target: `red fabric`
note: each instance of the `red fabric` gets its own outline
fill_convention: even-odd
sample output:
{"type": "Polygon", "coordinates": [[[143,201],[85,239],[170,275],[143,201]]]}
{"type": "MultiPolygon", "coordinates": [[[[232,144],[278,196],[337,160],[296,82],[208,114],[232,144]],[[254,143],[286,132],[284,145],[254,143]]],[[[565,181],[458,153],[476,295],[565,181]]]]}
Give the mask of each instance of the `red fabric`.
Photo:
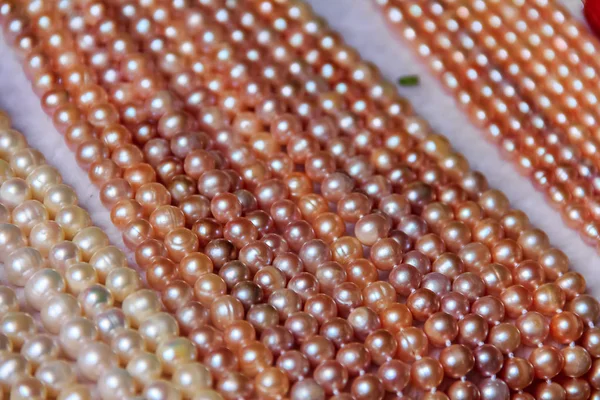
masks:
{"type": "Polygon", "coordinates": [[[596,34],[600,36],[600,0],[584,0],[584,13],[585,17],[589,24],[591,28],[596,34]]]}

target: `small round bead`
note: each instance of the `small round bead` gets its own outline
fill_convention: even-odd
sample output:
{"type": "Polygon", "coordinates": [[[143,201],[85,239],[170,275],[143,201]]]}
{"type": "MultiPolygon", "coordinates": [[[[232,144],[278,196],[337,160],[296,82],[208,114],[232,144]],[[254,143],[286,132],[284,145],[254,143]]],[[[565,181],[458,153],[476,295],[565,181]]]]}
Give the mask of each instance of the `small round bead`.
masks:
{"type": "Polygon", "coordinates": [[[424,357],[414,362],[411,368],[411,382],[417,387],[423,390],[429,390],[435,388],[442,382],[444,375],[443,369],[440,363],[435,359],[428,357],[424,357]]]}

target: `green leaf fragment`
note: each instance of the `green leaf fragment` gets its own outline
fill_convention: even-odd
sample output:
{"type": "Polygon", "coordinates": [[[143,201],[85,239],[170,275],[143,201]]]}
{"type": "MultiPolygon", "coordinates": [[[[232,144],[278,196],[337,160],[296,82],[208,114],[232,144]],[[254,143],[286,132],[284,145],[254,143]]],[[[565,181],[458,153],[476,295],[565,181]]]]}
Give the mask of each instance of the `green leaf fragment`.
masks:
{"type": "Polygon", "coordinates": [[[401,86],[416,86],[420,83],[420,79],[418,75],[407,75],[400,77],[398,80],[398,84],[401,86]]]}

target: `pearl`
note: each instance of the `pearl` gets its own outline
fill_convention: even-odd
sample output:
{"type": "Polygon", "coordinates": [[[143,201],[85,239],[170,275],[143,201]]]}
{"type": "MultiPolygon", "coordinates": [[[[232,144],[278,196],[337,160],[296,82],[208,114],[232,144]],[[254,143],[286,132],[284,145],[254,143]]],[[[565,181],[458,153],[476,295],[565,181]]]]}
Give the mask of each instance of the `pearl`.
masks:
{"type": "Polygon", "coordinates": [[[10,398],[19,400],[24,399],[44,399],[47,395],[47,390],[43,384],[37,379],[32,377],[24,377],[15,382],[10,391],[10,398]]]}
{"type": "Polygon", "coordinates": [[[103,398],[117,398],[120,396],[134,396],[136,391],[133,378],[125,369],[119,368],[113,368],[106,371],[100,378],[98,382],[98,390],[103,398]]]}
{"type": "Polygon", "coordinates": [[[127,267],[128,263],[124,253],[120,249],[115,246],[107,245],[102,246],[105,240],[102,236],[95,246],[95,249],[90,249],[89,253],[91,253],[89,260],[90,265],[92,265],[96,271],[101,281],[105,281],[110,271],[111,271],[120,267],[127,267]]]}
{"type": "Polygon", "coordinates": [[[148,317],[161,310],[160,300],[155,292],[145,289],[141,289],[127,296],[122,303],[122,308],[124,313],[130,320],[132,326],[136,327],[148,317]]]}
{"type": "Polygon", "coordinates": [[[72,317],[62,325],[61,324],[59,335],[59,341],[62,348],[69,357],[76,358],[80,350],[88,341],[97,339],[98,335],[98,332],[93,323],[84,318],[78,317],[72,317]]]}
{"type": "Polygon", "coordinates": [[[291,389],[291,399],[298,400],[308,398],[319,400],[325,399],[325,391],[322,386],[312,379],[307,379],[298,382],[293,385],[291,389]]]}
{"type": "Polygon", "coordinates": [[[41,269],[31,276],[25,286],[25,297],[28,304],[37,310],[41,310],[43,304],[47,299],[55,294],[62,293],[66,290],[66,285],[64,279],[57,271],[50,269],[41,269]]]}
{"type": "Polygon", "coordinates": [[[159,380],[150,384],[145,388],[143,396],[147,399],[152,400],[160,400],[164,399],[175,400],[179,400],[182,398],[180,392],[170,383],[166,381],[159,380]]]}
{"type": "Polygon", "coordinates": [[[82,374],[88,379],[96,381],[109,371],[113,367],[117,366],[118,362],[117,358],[108,345],[101,343],[89,343],[80,348],[80,352],[77,356],[77,365],[82,374]]]}
{"type": "Polygon", "coordinates": [[[89,388],[84,384],[73,384],[68,386],[61,390],[58,399],[65,400],[69,399],[86,400],[90,400],[91,396],[89,392],[89,388]]]}
{"type": "Polygon", "coordinates": [[[15,348],[20,349],[28,337],[36,332],[36,328],[34,320],[29,314],[18,311],[13,311],[5,314],[0,320],[0,332],[7,336],[13,344],[15,348]]]}
{"type": "Polygon", "coordinates": [[[145,386],[160,378],[162,371],[162,366],[161,362],[156,355],[144,351],[135,353],[127,364],[126,369],[137,383],[145,386]]]}
{"type": "Polygon", "coordinates": [[[203,365],[196,363],[190,363],[186,364],[183,364],[177,367],[173,374],[172,380],[175,385],[184,395],[192,397],[197,393],[212,387],[212,378],[209,370],[203,365]]]}
{"type": "Polygon", "coordinates": [[[57,396],[63,393],[63,389],[76,383],[76,376],[72,365],[64,360],[48,360],[43,362],[42,362],[35,372],[35,376],[46,388],[50,396],[57,396]]]}
{"type": "Polygon", "coordinates": [[[21,354],[25,356],[35,369],[36,368],[46,361],[58,358],[59,352],[59,347],[52,336],[42,334],[38,334],[26,339],[21,349],[21,354]]]}
{"type": "Polygon", "coordinates": [[[438,361],[428,357],[425,357],[414,362],[411,368],[411,380],[415,385],[421,389],[426,390],[434,388],[440,384],[443,378],[443,370],[438,361]]]}
{"type": "Polygon", "coordinates": [[[191,341],[185,338],[174,338],[163,341],[159,344],[156,350],[157,357],[163,364],[165,371],[169,372],[173,371],[178,364],[188,361],[193,361],[197,358],[196,350],[191,341]]]}

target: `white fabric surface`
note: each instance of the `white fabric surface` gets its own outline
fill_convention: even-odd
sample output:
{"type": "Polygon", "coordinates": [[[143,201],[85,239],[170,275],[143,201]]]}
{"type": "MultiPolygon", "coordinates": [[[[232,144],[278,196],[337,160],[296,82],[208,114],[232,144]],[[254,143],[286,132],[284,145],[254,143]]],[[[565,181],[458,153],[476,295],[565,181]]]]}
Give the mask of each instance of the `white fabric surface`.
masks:
{"type": "MultiPolygon", "coordinates": [[[[585,275],[592,294],[600,295],[600,275],[594,270],[600,259],[594,249],[584,244],[577,234],[565,226],[557,212],[548,205],[541,194],[535,191],[529,181],[518,174],[510,163],[502,159],[494,145],[485,141],[482,132],[475,128],[455,105],[452,97],[445,93],[411,49],[404,45],[395,33],[389,30],[371,0],[308,0],[320,14],[327,18],[331,25],[343,35],[349,43],[357,48],[365,58],[374,62],[389,79],[394,80],[403,74],[420,74],[421,84],[417,87],[400,89],[403,95],[412,101],[415,109],[430,122],[432,127],[449,138],[455,147],[465,154],[473,167],[485,173],[491,185],[504,191],[508,196],[514,207],[524,210],[535,225],[543,229],[548,233],[553,244],[569,254],[574,269],[585,275]]],[[[30,143],[44,153],[49,162],[60,170],[66,182],[74,186],[84,207],[89,210],[95,223],[105,229],[114,243],[124,248],[119,232],[111,224],[108,211],[103,207],[98,198],[98,189],[91,184],[86,175],[77,165],[73,156],[42,110],[16,59],[4,42],[0,40],[0,53],[3,57],[0,66],[0,107],[10,113],[16,127],[25,133],[30,143]]],[[[574,12],[580,14],[580,0],[561,0],[574,12]]]]}

